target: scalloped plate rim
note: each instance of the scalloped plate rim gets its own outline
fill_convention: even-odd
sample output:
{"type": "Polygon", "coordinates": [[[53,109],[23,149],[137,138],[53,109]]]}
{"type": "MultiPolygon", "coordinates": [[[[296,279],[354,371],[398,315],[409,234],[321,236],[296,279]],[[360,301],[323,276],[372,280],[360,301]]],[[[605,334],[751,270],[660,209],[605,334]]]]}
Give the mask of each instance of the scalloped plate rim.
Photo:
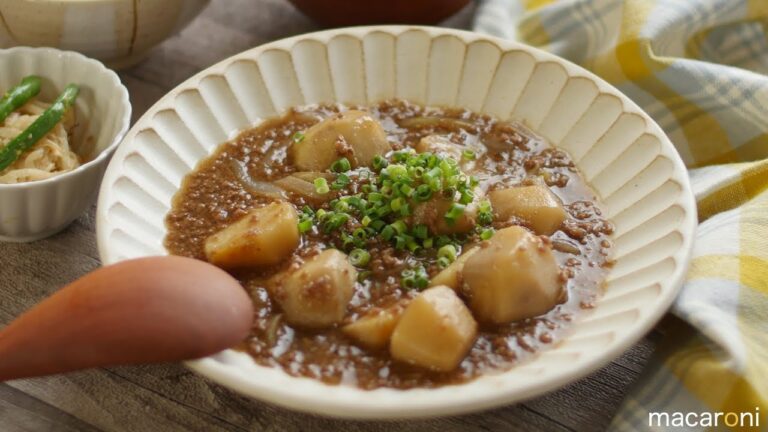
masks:
{"type": "MultiPolygon", "coordinates": [[[[243,371],[238,365],[226,364],[212,357],[185,362],[189,368],[238,392],[289,408],[328,416],[348,418],[417,418],[459,414],[500,406],[534,397],[584,377],[614,359],[644,336],[670,307],[680,289],[688,267],[696,221],[696,208],[686,170],[677,151],[657,124],[630,99],[596,75],[560,57],[520,43],[466,31],[424,26],[363,26],[321,31],[274,41],[229,57],[187,79],[164,96],[143,115],[130,130],[115,153],[102,182],[97,215],[97,237],[100,256],[106,265],[115,261],[107,242],[106,204],[111,196],[109,188],[122,169],[116,165],[131,153],[134,138],[147,127],[154,115],[164,110],[173,110],[175,98],[186,90],[196,89],[203,78],[213,75],[222,76],[229,65],[242,60],[254,61],[260,53],[273,49],[288,50],[301,40],[315,40],[325,45],[334,37],[348,35],[360,39],[367,34],[378,32],[395,36],[412,30],[426,32],[432,39],[444,35],[453,35],[466,44],[481,40],[490,42],[502,52],[521,51],[530,54],[537,63],[554,62],[564,67],[569,78],[577,76],[587,78],[597,86],[599,92],[613,95],[621,99],[623,112],[638,114],[646,124],[646,130],[661,140],[661,154],[673,162],[673,172],[670,178],[680,185],[681,191],[676,201],[685,212],[678,228],[683,237],[682,244],[671,257],[675,263],[674,271],[663,283],[663,289],[654,302],[656,306],[648,313],[641,313],[636,322],[608,344],[608,348],[577,363],[577,367],[566,367],[546,375],[544,379],[532,379],[519,386],[494,383],[494,377],[512,374],[518,369],[535,365],[538,357],[497,375],[486,375],[467,383],[436,388],[403,390],[381,389],[368,391],[346,386],[329,386],[313,379],[291,377],[279,370],[253,365],[268,375],[274,373],[296,386],[274,387],[259,382],[258,377],[243,376],[243,371]],[[383,401],[389,402],[386,406],[376,405],[383,401]],[[464,389],[477,391],[455,392],[464,389]]],[[[555,352],[556,347],[545,352],[555,352]]]]}

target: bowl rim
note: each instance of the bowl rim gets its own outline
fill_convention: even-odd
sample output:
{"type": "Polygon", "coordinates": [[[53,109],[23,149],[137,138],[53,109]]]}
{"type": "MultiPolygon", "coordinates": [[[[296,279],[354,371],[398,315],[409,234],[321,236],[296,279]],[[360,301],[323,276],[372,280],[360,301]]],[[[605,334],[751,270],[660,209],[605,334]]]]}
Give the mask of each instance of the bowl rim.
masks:
{"type": "MultiPolygon", "coordinates": [[[[148,127],[149,122],[155,114],[174,107],[177,96],[185,91],[198,89],[203,77],[222,76],[226,67],[239,61],[256,59],[259,54],[271,50],[284,50],[302,40],[313,40],[325,44],[336,36],[350,36],[357,39],[375,32],[396,36],[412,30],[426,32],[431,39],[451,34],[467,44],[480,41],[489,42],[503,52],[518,50],[529,54],[538,62],[553,62],[563,67],[570,74],[586,78],[595,84],[600,92],[615,96],[621,101],[623,110],[640,116],[646,124],[646,130],[659,139],[662,151],[674,165],[671,177],[680,187],[677,202],[685,212],[677,230],[683,233],[681,246],[671,256],[676,264],[674,272],[661,282],[666,288],[656,301],[657,307],[641,315],[632,325],[630,330],[621,333],[620,342],[611,342],[608,348],[583,359],[578,369],[565,368],[515,387],[486,385],[483,392],[469,392],[448,402],[431,399],[430,395],[445,389],[456,391],[476,383],[488,375],[461,384],[444,386],[433,389],[418,388],[403,390],[384,388],[369,390],[348,386],[329,386],[311,378],[286,376],[285,386],[271,388],[255,379],[242,381],[243,367],[226,365],[213,357],[232,352],[227,350],[213,356],[184,362],[194,371],[242,394],[294,410],[341,418],[368,419],[390,419],[423,418],[472,412],[519,402],[538,396],[584,377],[609,363],[647,334],[667,311],[679,292],[689,264],[697,218],[695,202],[686,168],[677,150],[657,123],[631,99],[597,75],[563,58],[523,43],[469,31],[439,27],[408,25],[377,25],[371,26],[346,27],[303,34],[269,42],[234,55],[214,64],[189,78],[170,91],[144,113],[124,139],[125,144],[148,127]],[[375,392],[384,393],[412,394],[408,406],[404,403],[374,407],[364,395],[375,392]],[[313,386],[313,391],[297,391],[294,387],[307,388],[313,386]],[[329,396],[334,395],[343,396],[343,402],[329,396]]],[[[105,213],[111,177],[118,175],[117,162],[131,150],[128,146],[120,146],[103,179],[97,214],[97,238],[99,254],[106,265],[117,261],[109,247],[105,213]]],[[[536,357],[522,364],[514,366],[511,370],[537,361],[536,357]]]]}
{"type": "MultiPolygon", "coordinates": [[[[111,142],[93,158],[73,170],[44,179],[35,181],[11,184],[0,184],[0,191],[9,190],[20,190],[41,187],[45,185],[63,181],[68,178],[77,176],[82,172],[100,164],[106,159],[110,158],[129,130],[132,112],[132,106],[130,102],[129,92],[115,71],[106,67],[101,61],[88,57],[78,52],[67,50],[62,50],[50,47],[35,47],[20,46],[0,50],[0,61],[7,55],[11,55],[16,52],[27,53],[27,55],[34,55],[64,57],[74,58],[77,62],[90,63],[95,66],[98,73],[103,74],[110,78],[114,87],[120,93],[120,104],[124,111],[117,131],[111,138],[111,142]]],[[[44,72],[38,75],[45,77],[44,72]]]]}

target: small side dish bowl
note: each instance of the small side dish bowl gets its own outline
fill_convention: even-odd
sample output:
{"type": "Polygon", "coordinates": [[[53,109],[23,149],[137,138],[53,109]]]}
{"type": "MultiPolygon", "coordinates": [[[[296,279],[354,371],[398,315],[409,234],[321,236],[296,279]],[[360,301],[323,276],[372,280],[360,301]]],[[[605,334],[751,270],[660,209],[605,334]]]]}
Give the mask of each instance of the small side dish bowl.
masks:
{"type": "Polygon", "coordinates": [[[45,46],[76,51],[104,62],[114,68],[127,67],[143,59],[149,50],[182,29],[200,13],[210,0],[91,0],[83,1],[61,0],[18,0],[0,3],[0,48],[19,46],[45,46]]]}
{"type": "Polygon", "coordinates": [[[696,224],[696,210],[685,167],[674,147],[656,123],[625,95],[595,75],[563,59],[519,43],[452,29],[403,26],[381,26],[339,29],[298,36],[257,47],[216,64],[180,85],[151,108],[128,134],[109,167],[103,182],[97,215],[97,239],[104,265],[132,258],[168,254],[162,242],[167,232],[165,219],[185,175],[223,143],[242,131],[283,113],[291,107],[319,103],[368,104],[395,98],[426,105],[458,107],[523,124],[553,145],[567,151],[584,178],[602,202],[603,215],[613,223],[613,264],[605,281],[605,290],[592,309],[573,322],[565,339],[523,364],[458,385],[402,390],[383,388],[368,391],[347,385],[328,385],[313,379],[290,376],[281,369],[261,366],[243,352],[231,350],[187,363],[193,370],[244,394],[293,409],[334,416],[360,418],[399,418],[450,415],[504,405],[542,394],[587,375],[631,347],[662,317],[676,296],[686,271],[696,224]]]}
{"type": "Polygon", "coordinates": [[[14,184],[0,184],[0,241],[28,242],[47,237],[63,229],[87,209],[95,200],[101,178],[112,154],[130,125],[131,107],[127,90],[116,74],[97,61],[76,53],[47,48],[19,48],[0,50],[0,89],[7,90],[16,85],[26,76],[37,75],[43,79],[39,99],[46,101],[53,101],[70,82],[80,85],[80,92],[75,105],[77,123],[74,130],[74,141],[84,152],[82,165],[71,171],[44,180],[14,184]]]}

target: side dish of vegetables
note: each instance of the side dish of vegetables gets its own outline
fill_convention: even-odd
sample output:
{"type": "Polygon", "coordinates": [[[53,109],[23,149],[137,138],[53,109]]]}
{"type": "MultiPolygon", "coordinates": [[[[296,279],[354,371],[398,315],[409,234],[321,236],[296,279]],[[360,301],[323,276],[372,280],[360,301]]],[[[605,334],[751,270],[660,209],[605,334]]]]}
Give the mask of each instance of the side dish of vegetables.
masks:
{"type": "MultiPolygon", "coordinates": [[[[22,154],[28,151],[57,125],[61,122],[68,110],[72,107],[79,93],[79,87],[74,84],[69,84],[53,103],[41,114],[20,134],[6,143],[0,142],[0,172],[9,167],[20,158],[22,154]]],[[[21,81],[19,85],[8,91],[0,103],[0,126],[7,119],[9,115],[29,102],[39,94],[41,86],[41,79],[36,76],[28,76],[21,81]]]]}

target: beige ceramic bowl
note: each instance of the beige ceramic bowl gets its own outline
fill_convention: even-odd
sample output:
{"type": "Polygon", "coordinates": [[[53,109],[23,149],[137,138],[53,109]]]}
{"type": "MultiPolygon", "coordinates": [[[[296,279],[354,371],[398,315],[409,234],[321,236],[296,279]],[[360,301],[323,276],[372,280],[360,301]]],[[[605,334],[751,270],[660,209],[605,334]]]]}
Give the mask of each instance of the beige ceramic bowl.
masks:
{"type": "Polygon", "coordinates": [[[150,49],[186,26],[203,8],[210,0],[14,0],[0,2],[0,49],[15,46],[45,46],[77,51],[102,61],[114,68],[126,67],[141,60],[150,49]]]}
{"type": "Polygon", "coordinates": [[[75,104],[77,123],[74,133],[75,146],[87,160],[84,164],[72,171],[40,181],[17,184],[0,184],[0,241],[29,242],[49,236],[63,229],[94,203],[102,176],[112,154],[129,127],[131,114],[128,92],[116,74],[101,63],[74,52],[61,51],[50,48],[18,48],[0,50],[0,92],[4,92],[20,82],[25,76],[38,75],[44,78],[39,99],[52,102],[69,83],[77,83],[81,88],[75,104]]]}
{"type": "Polygon", "coordinates": [[[685,273],[696,222],[695,206],[684,164],[658,125],[621,92],[587,71],[550,54],[513,42],[455,30],[423,27],[382,26],[332,30],[278,41],[244,52],[207,69],[179,86],[153,106],[128,134],[109,167],[102,185],[97,216],[97,236],[102,262],[109,264],[135,257],[164,254],[165,216],[184,176],[219,145],[239,132],[296,105],[325,102],[369,103],[395,97],[426,104],[458,106],[523,123],[569,153],[603,202],[606,215],[615,225],[615,264],[607,279],[606,291],[589,314],[574,323],[568,338],[528,362],[502,373],[487,375],[461,385],[427,389],[365,391],[351,386],[330,386],[311,379],[292,377],[277,369],[257,365],[248,355],[232,350],[188,363],[193,370],[247,395],[295,409],[334,416],[364,418],[394,418],[449,415],[512,403],[556,388],[583,377],[621,354],[651,329],[675,298],[685,273]]]}

